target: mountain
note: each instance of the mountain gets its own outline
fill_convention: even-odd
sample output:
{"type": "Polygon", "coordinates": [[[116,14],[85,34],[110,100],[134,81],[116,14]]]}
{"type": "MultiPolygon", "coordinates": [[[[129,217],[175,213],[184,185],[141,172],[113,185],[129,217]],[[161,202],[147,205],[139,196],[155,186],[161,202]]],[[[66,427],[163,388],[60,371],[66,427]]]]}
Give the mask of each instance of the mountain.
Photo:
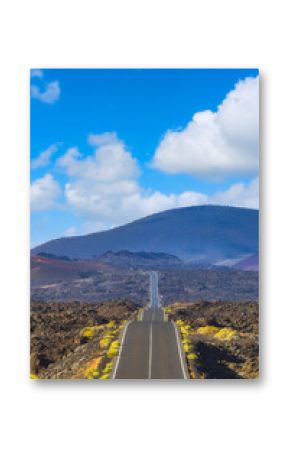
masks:
{"type": "Polygon", "coordinates": [[[257,254],[252,254],[252,255],[241,260],[237,263],[232,266],[232,268],[247,271],[259,271],[259,255],[257,254]]]}
{"type": "Polygon", "coordinates": [[[164,253],[173,255],[183,259],[198,263],[215,263],[221,260],[242,258],[258,252],[258,229],[259,217],[258,210],[223,206],[194,206],[169,210],[152,215],[113,229],[83,236],[67,237],[49,241],[33,249],[32,254],[44,253],[64,257],[83,259],[98,257],[109,251],[116,252],[120,251],[164,253]]]}

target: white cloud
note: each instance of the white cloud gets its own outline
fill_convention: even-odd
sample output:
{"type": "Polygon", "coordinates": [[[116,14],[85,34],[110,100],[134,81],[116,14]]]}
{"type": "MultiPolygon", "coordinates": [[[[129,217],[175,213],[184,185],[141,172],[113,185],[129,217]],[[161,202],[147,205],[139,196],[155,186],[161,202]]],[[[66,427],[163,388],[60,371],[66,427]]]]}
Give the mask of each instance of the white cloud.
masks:
{"type": "Polygon", "coordinates": [[[71,226],[67,228],[64,232],[64,236],[67,236],[68,237],[77,235],[77,228],[75,226],[71,226]]]}
{"type": "Polygon", "coordinates": [[[60,91],[60,86],[58,81],[54,81],[45,85],[44,89],[40,89],[40,87],[36,85],[32,85],[31,88],[31,94],[32,98],[38,99],[42,102],[49,104],[54,104],[58,99],[60,95],[61,89],[60,91]]]}
{"type": "Polygon", "coordinates": [[[259,81],[257,76],[256,78],[247,78],[237,83],[234,89],[229,92],[218,108],[217,113],[209,110],[196,113],[185,129],[178,131],[167,131],[156,151],[151,165],[156,168],[168,173],[183,173],[215,179],[223,178],[229,175],[254,175],[258,169],[259,113],[259,81]]]}
{"type": "Polygon", "coordinates": [[[89,144],[93,146],[97,146],[111,144],[115,144],[120,142],[120,138],[119,140],[115,132],[104,132],[106,133],[98,134],[91,134],[88,136],[88,140],[89,144]]]}
{"type": "Polygon", "coordinates": [[[204,204],[231,204],[254,207],[256,191],[254,186],[239,184],[233,186],[226,191],[210,196],[200,192],[186,191],[180,194],[166,194],[156,191],[142,189],[138,181],[140,170],[137,162],[126,149],[123,143],[114,136],[113,140],[108,138],[108,132],[104,135],[99,135],[90,138],[91,144],[93,140],[97,146],[92,156],[83,157],[77,148],[70,148],[57,162],[57,166],[63,169],[69,178],[69,182],[65,183],[65,196],[68,204],[73,211],[86,220],[84,226],[87,232],[110,228],[156,212],[173,208],[204,204]]]}
{"type": "Polygon", "coordinates": [[[95,227],[101,229],[118,225],[161,210],[192,204],[200,204],[205,200],[206,196],[202,194],[193,192],[186,192],[181,195],[166,195],[157,191],[148,191],[141,188],[138,182],[140,170],[137,162],[114,133],[106,133],[102,135],[90,135],[89,142],[97,146],[92,156],[83,157],[77,148],[70,148],[57,162],[57,167],[62,167],[70,178],[70,182],[65,184],[65,194],[68,204],[80,215],[86,218],[89,223],[95,223],[95,227]]]}
{"type": "Polygon", "coordinates": [[[93,156],[88,156],[84,158],[76,147],[71,148],[66,152],[64,156],[58,159],[57,165],[64,168],[69,176],[84,179],[88,182],[104,183],[106,185],[121,181],[135,179],[139,174],[139,170],[137,162],[128,151],[125,150],[123,143],[118,142],[115,144],[106,144],[96,149],[93,156]]]}
{"type": "Polygon", "coordinates": [[[53,154],[58,150],[58,145],[56,144],[52,144],[54,145],[51,145],[45,150],[41,152],[39,156],[31,161],[31,168],[34,169],[47,166],[49,163],[53,154]]]}
{"type": "Polygon", "coordinates": [[[39,69],[31,69],[30,74],[31,78],[43,78],[43,71],[39,69]]]}
{"type": "Polygon", "coordinates": [[[212,204],[228,205],[235,206],[253,208],[259,208],[259,180],[260,179],[256,178],[248,183],[239,183],[231,185],[226,191],[222,192],[218,192],[214,194],[210,197],[208,201],[211,201],[212,204]]]}
{"type": "Polygon", "coordinates": [[[41,178],[34,181],[31,186],[30,192],[31,206],[31,210],[44,210],[51,209],[55,204],[56,199],[57,199],[61,192],[60,186],[59,186],[58,182],[54,179],[52,175],[48,173],[41,178]]]}

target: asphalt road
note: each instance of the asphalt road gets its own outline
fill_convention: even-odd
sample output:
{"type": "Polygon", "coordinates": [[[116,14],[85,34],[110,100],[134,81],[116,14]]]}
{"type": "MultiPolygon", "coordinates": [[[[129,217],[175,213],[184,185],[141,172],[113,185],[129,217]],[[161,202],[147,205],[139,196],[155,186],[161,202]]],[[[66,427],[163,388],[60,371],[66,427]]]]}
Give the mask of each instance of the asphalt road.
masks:
{"type": "Polygon", "coordinates": [[[133,321],[128,323],[124,331],[121,342],[120,353],[116,361],[113,371],[112,378],[119,379],[187,379],[187,373],[185,365],[183,352],[181,346],[177,329],[173,322],[165,321],[163,309],[160,307],[158,289],[158,274],[155,272],[150,272],[150,302],[148,308],[143,311],[140,321],[133,321]]]}

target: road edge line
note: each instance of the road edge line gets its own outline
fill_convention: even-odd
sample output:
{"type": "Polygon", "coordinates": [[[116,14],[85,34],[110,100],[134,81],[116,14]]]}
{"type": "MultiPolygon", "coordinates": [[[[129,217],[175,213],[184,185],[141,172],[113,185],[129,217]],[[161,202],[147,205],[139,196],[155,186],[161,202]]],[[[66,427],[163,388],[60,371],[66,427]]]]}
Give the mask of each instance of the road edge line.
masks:
{"type": "Polygon", "coordinates": [[[127,331],[127,330],[129,326],[133,321],[134,320],[129,320],[131,321],[128,321],[123,331],[123,332],[121,340],[119,353],[117,357],[117,359],[115,363],[114,368],[111,379],[115,379],[119,364],[122,351],[123,351],[123,347],[125,338],[127,331]]]}
{"type": "Polygon", "coordinates": [[[179,355],[182,369],[184,377],[184,379],[188,379],[187,370],[185,367],[184,359],[182,356],[182,351],[181,347],[180,338],[178,331],[177,326],[175,322],[173,322],[174,330],[175,328],[175,333],[177,341],[179,355]]]}
{"type": "Polygon", "coordinates": [[[152,361],[153,339],[153,324],[151,320],[150,330],[149,339],[149,356],[148,373],[148,379],[151,379],[152,377],[152,361]]]}

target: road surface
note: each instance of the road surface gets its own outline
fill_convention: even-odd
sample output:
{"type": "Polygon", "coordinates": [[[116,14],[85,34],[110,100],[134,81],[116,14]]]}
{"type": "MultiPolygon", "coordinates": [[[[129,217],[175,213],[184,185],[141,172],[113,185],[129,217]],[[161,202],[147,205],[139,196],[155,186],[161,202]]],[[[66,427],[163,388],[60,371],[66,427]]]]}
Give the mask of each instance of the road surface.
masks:
{"type": "Polygon", "coordinates": [[[120,353],[116,361],[111,378],[120,379],[187,379],[187,371],[176,325],[172,322],[165,321],[163,309],[160,307],[158,289],[158,274],[155,272],[150,272],[150,302],[148,308],[143,311],[140,321],[133,321],[129,322],[124,330],[121,342],[120,353]]]}

